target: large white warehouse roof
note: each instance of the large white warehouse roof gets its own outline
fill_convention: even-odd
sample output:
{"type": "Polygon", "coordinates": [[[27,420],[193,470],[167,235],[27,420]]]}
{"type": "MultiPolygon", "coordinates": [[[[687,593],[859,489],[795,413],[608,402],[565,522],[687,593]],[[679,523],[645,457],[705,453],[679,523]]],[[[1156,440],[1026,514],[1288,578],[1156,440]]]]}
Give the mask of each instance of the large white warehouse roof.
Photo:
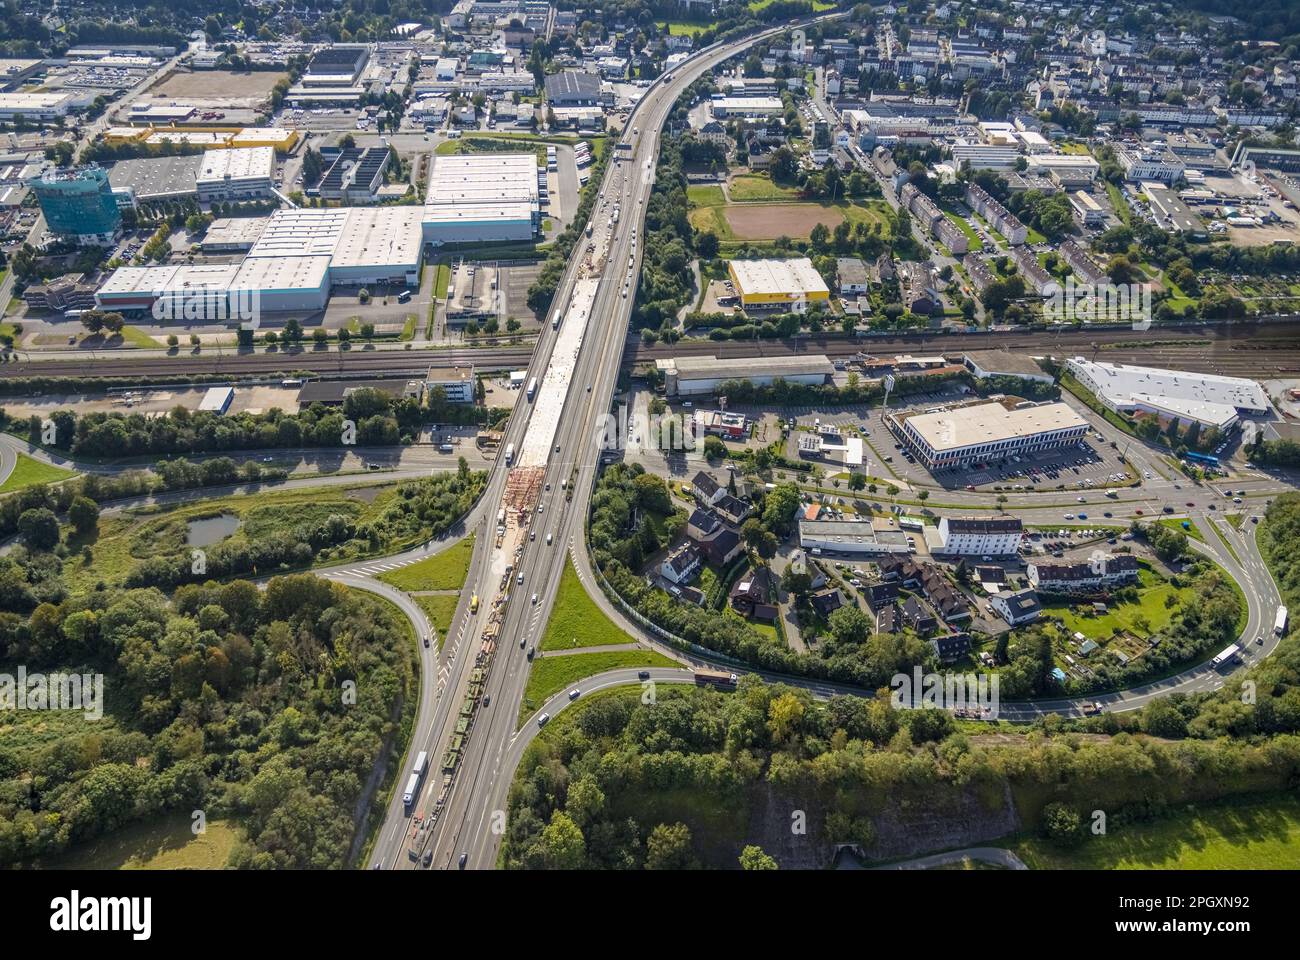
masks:
{"type": "Polygon", "coordinates": [[[1263,388],[1257,382],[1242,378],[1092,361],[1076,356],[1069,361],[1070,372],[1109,405],[1131,406],[1135,395],[1140,394],[1172,400],[1225,406],[1264,414],[1271,408],[1263,388]]]}

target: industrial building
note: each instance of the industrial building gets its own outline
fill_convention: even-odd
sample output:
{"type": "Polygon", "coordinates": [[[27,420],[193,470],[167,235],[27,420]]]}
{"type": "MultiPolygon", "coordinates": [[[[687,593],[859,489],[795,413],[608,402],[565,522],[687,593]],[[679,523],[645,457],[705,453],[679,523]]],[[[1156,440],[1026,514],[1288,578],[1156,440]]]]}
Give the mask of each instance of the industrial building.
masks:
{"type": "Polygon", "coordinates": [[[1172,189],[1155,183],[1145,183],[1143,189],[1151,204],[1151,213],[1157,225],[1166,230],[1177,233],[1187,233],[1194,236],[1204,235],[1205,229],[1203,222],[1172,189]]]}
{"type": "Polygon", "coordinates": [[[100,167],[93,165],[71,169],[49,171],[31,183],[50,232],[54,235],[85,243],[107,245],[112,243],[121,223],[121,214],[106,171],[100,167]]]}
{"type": "Polygon", "coordinates": [[[370,50],[369,45],[335,45],[318,51],[308,64],[301,81],[303,86],[312,87],[349,87],[356,83],[369,59],[370,50]]]}
{"type": "Polygon", "coordinates": [[[779,379],[792,383],[810,385],[822,385],[830,381],[834,374],[834,366],[825,355],[804,356],[732,358],[720,359],[715,357],[687,356],[656,360],[656,367],[663,376],[667,396],[687,396],[716,393],[718,387],[730,380],[744,380],[759,386],[766,386],[779,379]]]}
{"type": "Polygon", "coordinates": [[[1087,422],[1065,403],[1055,402],[1038,404],[1018,403],[1008,400],[976,403],[936,412],[891,415],[892,425],[916,456],[930,469],[956,467],[1067,446],[1079,442],[1087,433],[1087,422]]]}
{"type": "Polygon", "coordinates": [[[244,218],[222,218],[214,220],[209,226],[201,242],[201,248],[204,253],[223,253],[246,252],[257,242],[269,221],[269,217],[248,217],[244,218]]]}
{"type": "Polygon", "coordinates": [[[570,70],[566,70],[555,74],[546,75],[545,88],[547,100],[553,107],[595,107],[602,104],[601,81],[599,77],[592,73],[570,70]]]}
{"type": "Polygon", "coordinates": [[[1240,415],[1264,415],[1272,409],[1266,394],[1259,384],[1249,379],[1092,361],[1076,356],[1067,361],[1067,371],[1107,407],[1121,413],[1149,413],[1166,420],[1175,418],[1185,425],[1193,423],[1227,430],[1238,422],[1240,415]]]}
{"type": "Polygon", "coordinates": [[[196,197],[196,178],[203,160],[201,156],[171,156],[118,160],[108,172],[109,181],[120,205],[133,207],[139,204],[196,197]]]}
{"type": "Polygon", "coordinates": [[[486,155],[431,156],[428,187],[423,212],[423,239],[430,244],[530,241],[540,229],[540,206],[537,159],[533,153],[494,153],[486,155]]]}
{"type": "Polygon", "coordinates": [[[1031,357],[1002,350],[964,352],[962,359],[963,364],[978,380],[994,377],[1011,377],[1051,384],[1054,380],[1053,376],[1043,371],[1031,357]]]}
{"type": "Polygon", "coordinates": [[[85,107],[90,103],[91,97],[87,94],[74,94],[69,92],[51,93],[25,92],[0,93],[0,120],[8,121],[20,119],[31,121],[51,121],[66,116],[71,111],[85,107]]]}
{"type": "Polygon", "coordinates": [[[752,311],[806,312],[811,304],[819,304],[824,307],[829,304],[830,291],[820,274],[813,266],[810,258],[784,259],[728,260],[728,270],[742,309],[752,311]]]}
{"type": "Polygon", "coordinates": [[[317,189],[320,197],[324,199],[355,203],[372,201],[383,182],[384,175],[391,158],[390,150],[385,146],[342,149],[324,174],[317,189]]]}
{"type": "Polygon", "coordinates": [[[263,198],[274,196],[275,153],[271,146],[257,146],[205,151],[195,178],[198,198],[202,203],[263,198]]]}
{"type": "Polygon", "coordinates": [[[191,289],[199,269],[230,271],[203,281],[228,293],[225,318],[242,318],[241,310],[252,308],[268,312],[311,312],[325,308],[332,287],[386,284],[416,284],[422,255],[420,207],[377,207],[280,210],[264,221],[263,228],[242,263],[229,265],[140,267],[119,267],[95,296],[102,309],[148,310],[162,294],[191,289]]]}

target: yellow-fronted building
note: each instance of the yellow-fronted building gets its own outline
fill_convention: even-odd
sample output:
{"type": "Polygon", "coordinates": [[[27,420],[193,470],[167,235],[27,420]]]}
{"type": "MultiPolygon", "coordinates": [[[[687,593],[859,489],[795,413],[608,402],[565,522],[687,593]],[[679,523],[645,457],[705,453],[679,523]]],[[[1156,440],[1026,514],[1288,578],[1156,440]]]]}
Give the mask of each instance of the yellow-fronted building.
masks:
{"type": "Polygon", "coordinates": [[[805,313],[811,304],[829,305],[830,290],[808,257],[785,260],[772,259],[756,260],[731,260],[728,264],[729,273],[741,306],[747,310],[805,313]]]}

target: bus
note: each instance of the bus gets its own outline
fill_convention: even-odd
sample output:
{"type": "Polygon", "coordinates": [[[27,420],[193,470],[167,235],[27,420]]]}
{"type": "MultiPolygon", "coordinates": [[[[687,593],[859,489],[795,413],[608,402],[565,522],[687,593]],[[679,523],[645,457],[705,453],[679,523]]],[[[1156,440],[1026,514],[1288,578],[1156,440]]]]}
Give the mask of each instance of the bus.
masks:
{"type": "Polygon", "coordinates": [[[1276,614],[1274,630],[1274,635],[1281,637],[1285,632],[1287,627],[1288,615],[1288,610],[1286,606],[1279,606],[1276,614]]]}
{"type": "Polygon", "coordinates": [[[924,530],[924,521],[919,518],[901,514],[898,518],[898,526],[903,529],[920,530],[924,530]]]}
{"type": "Polygon", "coordinates": [[[737,674],[707,670],[695,670],[695,685],[700,686],[712,686],[716,688],[732,690],[736,688],[738,681],[737,674]]]}
{"type": "Polygon", "coordinates": [[[1188,451],[1185,455],[1186,459],[1215,466],[1219,466],[1220,462],[1218,457],[1212,455],[1204,454],[1188,451]]]}

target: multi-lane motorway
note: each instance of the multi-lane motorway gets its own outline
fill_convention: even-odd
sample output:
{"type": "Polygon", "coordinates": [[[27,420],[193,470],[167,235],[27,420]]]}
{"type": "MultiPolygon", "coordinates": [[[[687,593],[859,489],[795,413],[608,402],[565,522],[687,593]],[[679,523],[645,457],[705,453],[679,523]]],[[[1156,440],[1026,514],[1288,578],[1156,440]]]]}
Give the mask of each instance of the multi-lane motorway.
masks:
{"type": "MultiPolygon", "coordinates": [[[[703,52],[649,88],[630,117],[621,138],[631,150],[618,149],[602,183],[601,202],[593,216],[601,219],[617,204],[622,214],[617,226],[600,234],[604,263],[563,400],[563,411],[548,442],[545,482],[531,526],[539,533],[535,540],[525,540],[518,566],[509,571],[511,597],[500,620],[500,637],[473,727],[465,743],[455,778],[440,809],[428,845],[434,867],[471,867],[493,866],[505,820],[506,792],[515,767],[510,756],[533,647],[540,640],[570,548],[581,548],[584,520],[603,441],[603,418],[611,402],[627,334],[643,245],[636,243],[652,188],[658,153],[658,133],[677,98],[694,79],[757,40],[787,28],[783,26],[703,52]]],[[[486,598],[497,596],[506,558],[496,547],[491,525],[504,496],[508,471],[496,470],[492,476],[480,516],[471,572],[464,592],[484,598],[477,614],[467,614],[463,596],[453,635],[447,637],[431,727],[417,727],[409,753],[426,749],[435,761],[442,756],[455,731],[457,708],[468,685],[479,637],[492,612],[486,598]]],[[[386,869],[413,866],[405,851],[416,826],[396,796],[371,859],[386,869]]],[[[564,333],[545,324],[529,374],[543,376],[564,333]]],[[[558,289],[553,310],[566,310],[584,273],[580,249],[558,289]]],[[[536,408],[525,404],[512,419],[505,441],[521,449],[536,408]]],[[[444,786],[434,770],[412,812],[417,817],[429,817],[444,786]]]]}

